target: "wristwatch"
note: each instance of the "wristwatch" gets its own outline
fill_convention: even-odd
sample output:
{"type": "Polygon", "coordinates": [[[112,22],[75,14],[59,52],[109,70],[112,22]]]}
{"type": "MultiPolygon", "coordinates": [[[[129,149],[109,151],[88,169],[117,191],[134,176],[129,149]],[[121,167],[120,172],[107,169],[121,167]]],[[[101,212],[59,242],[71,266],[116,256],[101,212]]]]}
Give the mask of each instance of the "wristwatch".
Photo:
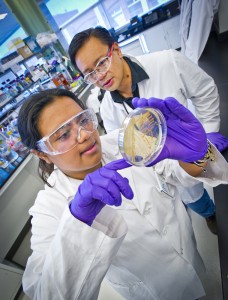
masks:
{"type": "Polygon", "coordinates": [[[202,166],[200,165],[202,164],[209,161],[215,161],[216,157],[215,152],[209,140],[207,140],[208,146],[208,147],[207,151],[205,155],[202,159],[192,162],[194,164],[201,168],[202,168],[203,173],[204,172],[206,172],[206,169],[202,166]]]}

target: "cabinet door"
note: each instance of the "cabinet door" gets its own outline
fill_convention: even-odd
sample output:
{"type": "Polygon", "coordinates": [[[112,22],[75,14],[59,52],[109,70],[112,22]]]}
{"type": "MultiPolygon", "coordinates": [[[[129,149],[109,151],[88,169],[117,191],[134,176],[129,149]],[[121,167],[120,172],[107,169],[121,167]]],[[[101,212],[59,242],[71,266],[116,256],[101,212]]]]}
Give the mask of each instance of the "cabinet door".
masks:
{"type": "Polygon", "coordinates": [[[180,17],[179,15],[177,16],[172,18],[162,23],[164,31],[164,32],[167,42],[169,48],[176,49],[181,47],[180,28],[180,17]]]}
{"type": "Polygon", "coordinates": [[[11,300],[15,299],[15,297],[21,285],[22,275],[23,274],[22,270],[17,269],[13,267],[5,265],[0,263],[0,293],[1,299],[7,299],[11,300]]]}
{"type": "Polygon", "coordinates": [[[163,24],[159,24],[143,32],[146,42],[148,48],[150,52],[153,52],[162,50],[169,49],[169,44],[167,43],[166,36],[164,33],[164,31],[163,24]]]}
{"type": "Polygon", "coordinates": [[[0,192],[1,201],[0,202],[0,241],[5,241],[0,243],[0,261],[4,259],[23,229],[30,217],[28,211],[33,204],[39,190],[43,188],[43,183],[40,179],[37,174],[38,165],[38,161],[36,157],[29,155],[25,160],[12,175],[9,180],[5,184],[0,192]]]}
{"type": "Polygon", "coordinates": [[[119,45],[123,53],[126,54],[134,56],[136,56],[144,54],[140,41],[139,36],[137,36],[120,43],[119,45]]]}

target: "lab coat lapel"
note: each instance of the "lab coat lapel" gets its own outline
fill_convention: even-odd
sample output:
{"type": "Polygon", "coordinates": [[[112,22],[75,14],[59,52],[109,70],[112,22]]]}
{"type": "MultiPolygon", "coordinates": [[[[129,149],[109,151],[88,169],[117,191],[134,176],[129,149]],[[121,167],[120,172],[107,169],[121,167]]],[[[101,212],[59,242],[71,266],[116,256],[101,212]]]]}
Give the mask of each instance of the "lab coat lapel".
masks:
{"type": "MultiPolygon", "coordinates": [[[[138,209],[141,214],[145,216],[150,224],[158,231],[160,235],[170,243],[178,253],[181,253],[181,233],[179,229],[179,224],[177,216],[175,211],[176,207],[175,199],[173,199],[160,192],[157,187],[157,182],[153,172],[152,168],[144,168],[144,172],[141,172],[141,168],[133,167],[127,170],[132,173],[130,177],[130,184],[133,189],[134,193],[134,198],[133,202],[138,209]],[[137,194],[135,187],[137,184],[137,194]],[[146,198],[149,201],[145,201],[146,198]],[[147,193],[149,195],[147,198],[147,193]]],[[[171,189],[171,193],[173,193],[172,186],[171,189]]]]}

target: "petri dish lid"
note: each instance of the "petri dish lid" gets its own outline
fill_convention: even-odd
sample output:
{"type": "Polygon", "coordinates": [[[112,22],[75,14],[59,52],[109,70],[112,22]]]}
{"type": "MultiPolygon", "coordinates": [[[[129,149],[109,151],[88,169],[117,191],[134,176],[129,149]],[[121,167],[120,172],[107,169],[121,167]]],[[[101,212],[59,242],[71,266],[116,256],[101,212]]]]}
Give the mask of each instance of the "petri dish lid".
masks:
{"type": "Polygon", "coordinates": [[[158,156],[163,148],[166,138],[167,132],[167,128],[166,121],[161,111],[157,109],[147,107],[145,108],[137,108],[134,110],[127,116],[119,130],[118,143],[120,151],[124,159],[133,165],[138,166],[147,166],[153,162],[158,156]]]}

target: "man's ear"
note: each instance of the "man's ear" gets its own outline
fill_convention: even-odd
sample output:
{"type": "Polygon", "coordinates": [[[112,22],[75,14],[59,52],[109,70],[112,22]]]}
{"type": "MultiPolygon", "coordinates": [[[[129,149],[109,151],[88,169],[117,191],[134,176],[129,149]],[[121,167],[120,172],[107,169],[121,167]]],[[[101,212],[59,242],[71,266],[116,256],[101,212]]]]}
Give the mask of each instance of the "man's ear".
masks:
{"type": "Polygon", "coordinates": [[[35,155],[40,159],[44,160],[46,163],[51,164],[52,162],[48,157],[46,154],[46,153],[38,151],[39,150],[31,149],[30,152],[35,155]]]}
{"type": "Polygon", "coordinates": [[[117,42],[115,42],[113,48],[114,46],[113,50],[114,48],[114,52],[115,50],[116,52],[119,56],[121,59],[123,56],[122,52],[117,42]]]}

